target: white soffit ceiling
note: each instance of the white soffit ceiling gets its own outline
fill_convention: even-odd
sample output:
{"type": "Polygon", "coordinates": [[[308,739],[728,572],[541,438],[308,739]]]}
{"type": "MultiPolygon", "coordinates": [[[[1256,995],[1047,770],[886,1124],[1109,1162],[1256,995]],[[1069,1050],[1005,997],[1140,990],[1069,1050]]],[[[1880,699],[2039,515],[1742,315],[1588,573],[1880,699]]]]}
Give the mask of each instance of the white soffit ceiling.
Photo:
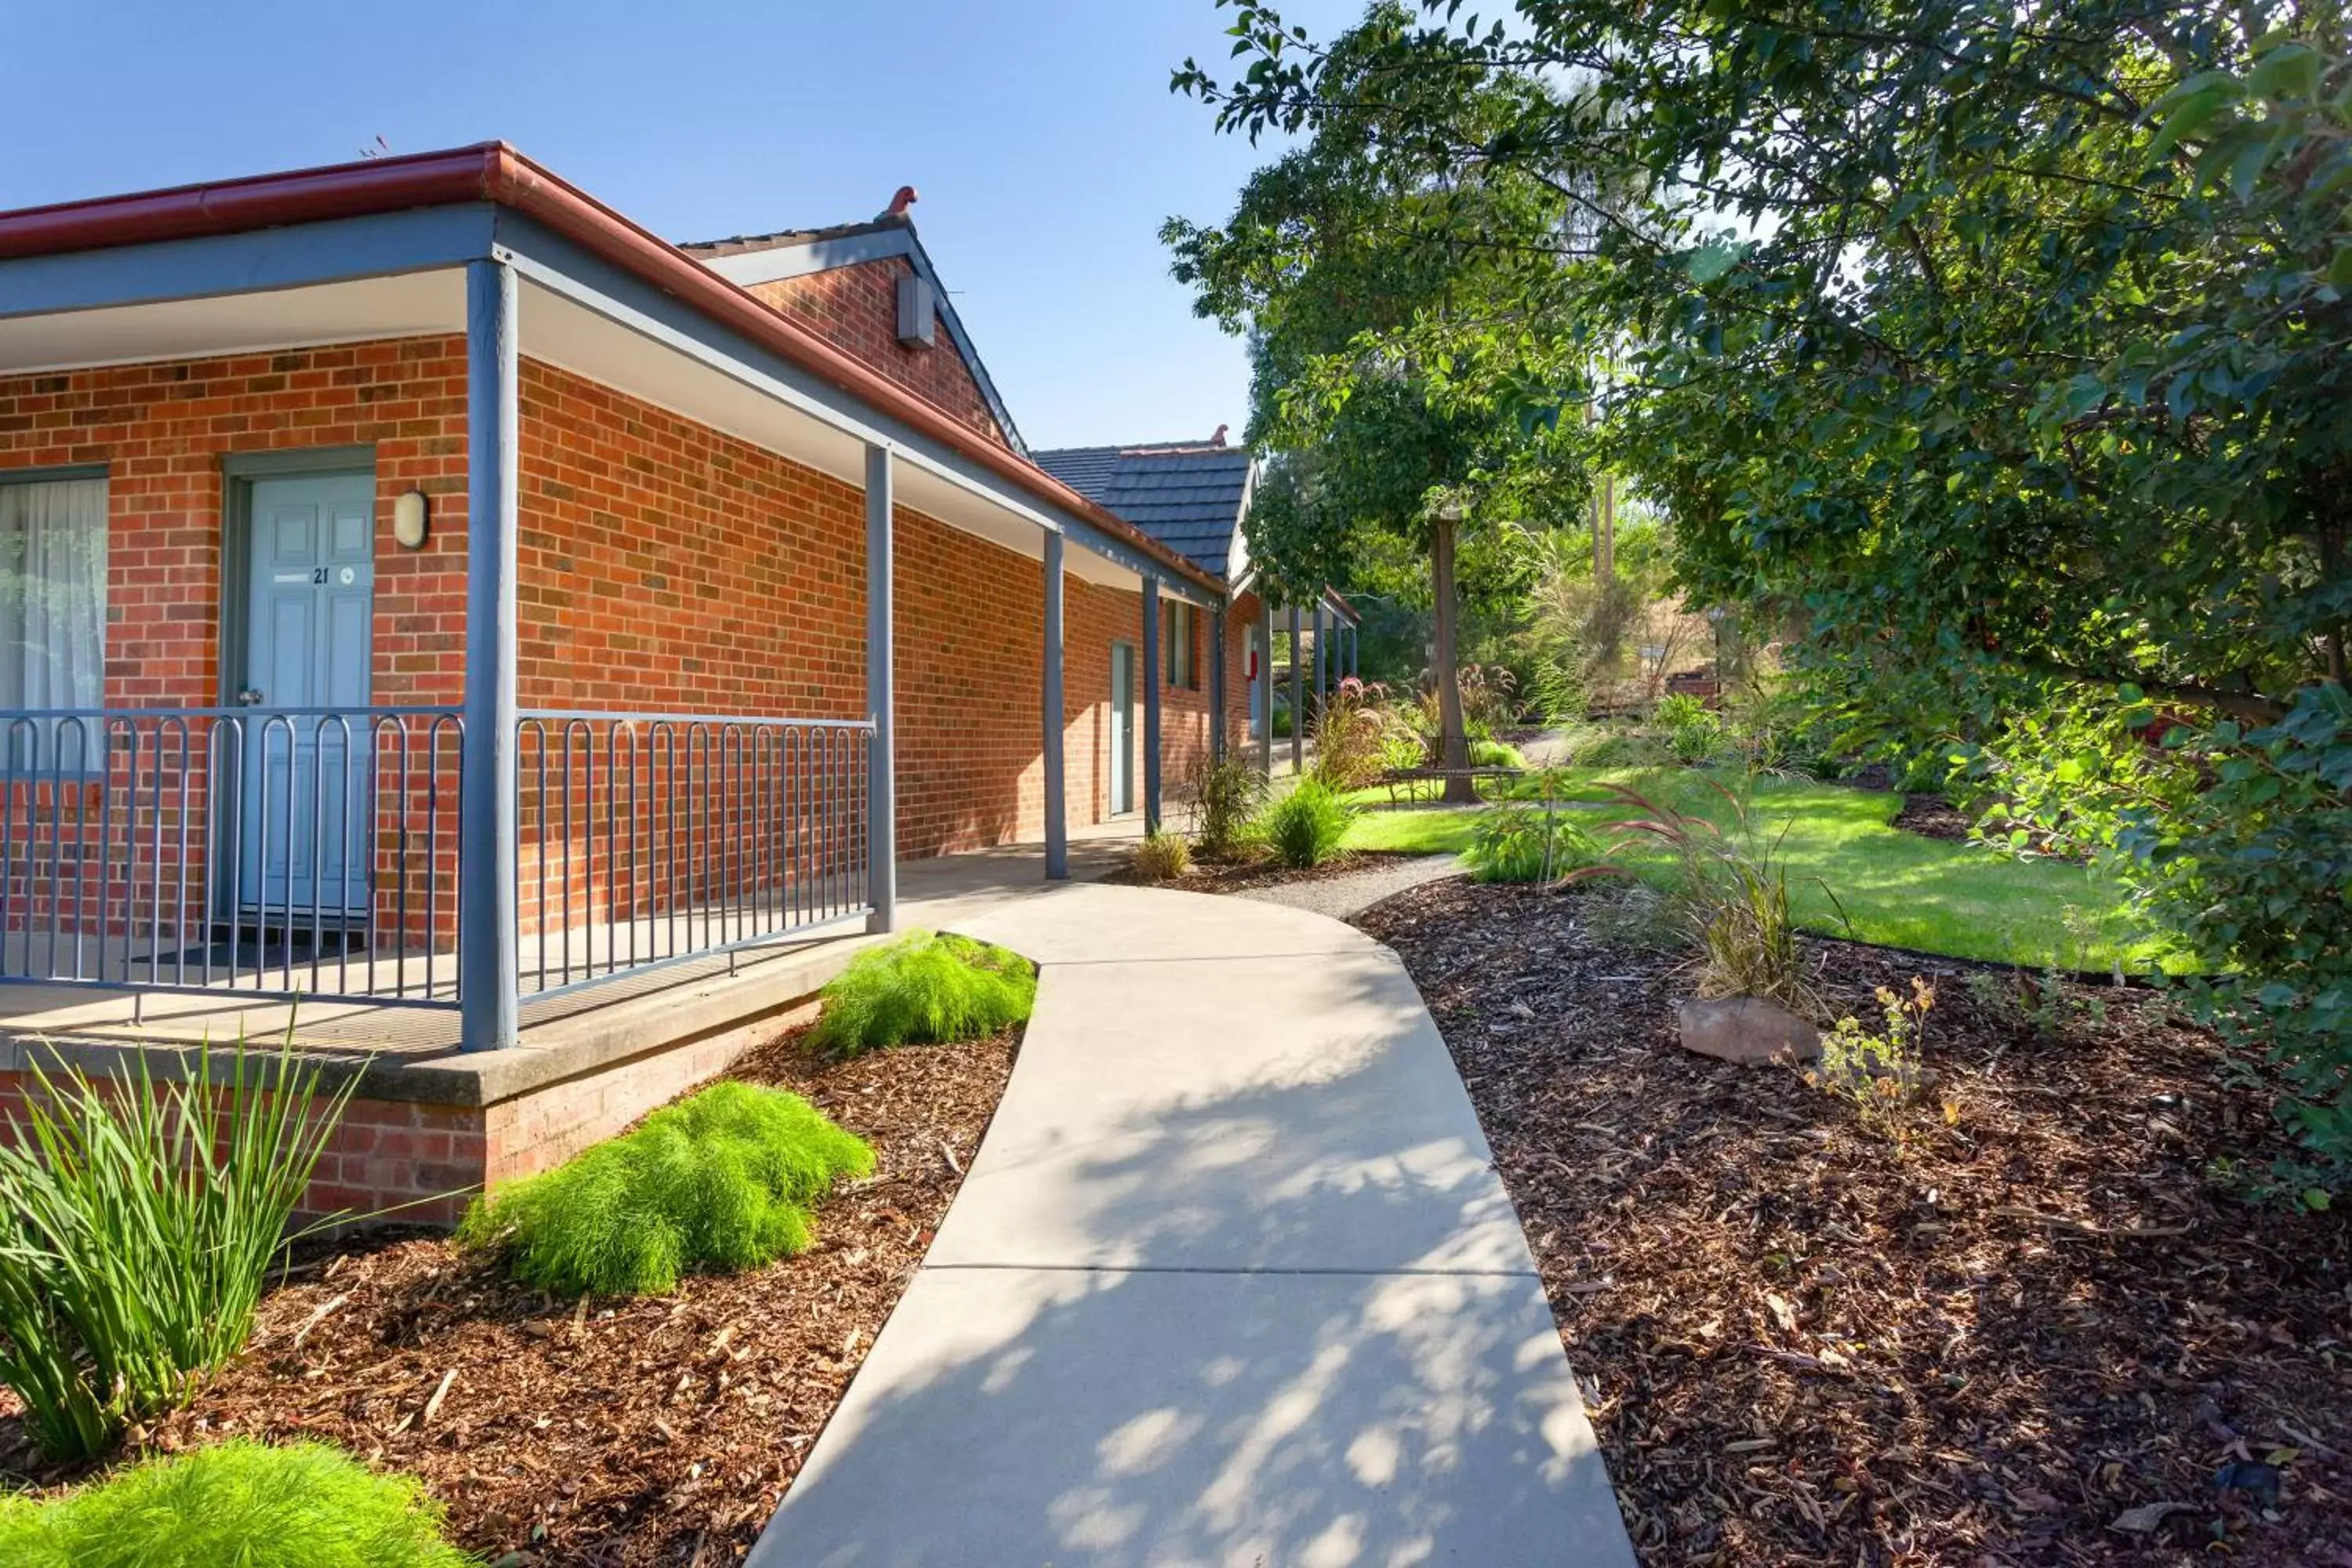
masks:
{"type": "Polygon", "coordinates": [[[286,289],[0,320],[0,374],[202,358],[380,339],[436,335],[464,331],[465,289],[462,270],[445,269],[286,289]]]}

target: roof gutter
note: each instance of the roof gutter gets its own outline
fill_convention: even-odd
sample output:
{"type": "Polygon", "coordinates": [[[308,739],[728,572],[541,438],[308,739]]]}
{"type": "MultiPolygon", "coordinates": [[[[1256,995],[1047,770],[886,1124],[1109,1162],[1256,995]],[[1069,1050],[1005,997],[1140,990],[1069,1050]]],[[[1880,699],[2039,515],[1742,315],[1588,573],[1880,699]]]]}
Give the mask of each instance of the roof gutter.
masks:
{"type": "Polygon", "coordinates": [[[0,260],[187,238],[483,200],[522,213],[776,353],[873,409],[940,443],[1055,508],[1076,516],[1210,594],[1223,596],[1225,584],[1107,510],[822,340],[698,261],[499,142],[453,151],[396,156],[315,169],[0,213],[0,260]]]}

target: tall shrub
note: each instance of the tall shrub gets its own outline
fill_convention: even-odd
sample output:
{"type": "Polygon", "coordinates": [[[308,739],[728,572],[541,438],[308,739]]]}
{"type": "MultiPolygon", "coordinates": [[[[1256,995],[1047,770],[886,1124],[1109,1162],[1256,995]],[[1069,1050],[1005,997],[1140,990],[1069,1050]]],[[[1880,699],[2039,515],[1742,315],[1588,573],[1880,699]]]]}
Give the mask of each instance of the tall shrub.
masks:
{"type": "Polygon", "coordinates": [[[158,1085],[142,1057],[135,1079],[98,1086],[75,1071],[58,1082],[36,1068],[36,1089],[0,1149],[0,1376],[26,1404],[27,1427],[47,1455],[61,1460],[101,1452],[125,1421],[183,1403],[197,1379],[226,1363],[245,1345],[270,1263],[289,1239],[293,1214],[357,1080],[320,1097],[320,1069],[290,1055],[250,1059],[240,1047],[216,1087],[212,1052],[195,1053],[184,1079],[158,1085]]]}
{"type": "Polygon", "coordinates": [[[1342,680],[1335,690],[1324,700],[1317,730],[1316,774],[1334,790],[1343,793],[1374,784],[1390,763],[1396,721],[1391,712],[1386,689],[1351,677],[1342,680]]]}

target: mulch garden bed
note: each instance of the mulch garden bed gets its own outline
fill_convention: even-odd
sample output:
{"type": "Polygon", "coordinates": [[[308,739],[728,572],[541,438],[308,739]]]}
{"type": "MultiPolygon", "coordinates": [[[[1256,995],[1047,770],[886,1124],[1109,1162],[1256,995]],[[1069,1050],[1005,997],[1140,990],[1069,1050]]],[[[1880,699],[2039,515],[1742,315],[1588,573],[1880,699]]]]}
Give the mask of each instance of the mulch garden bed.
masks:
{"type": "Polygon", "coordinates": [[[1147,885],[1185,891],[1228,893],[1260,888],[1330,880],[1400,860],[1420,859],[1420,855],[1385,851],[1347,851],[1314,868],[1290,868],[1270,859],[1215,861],[1196,858],[1182,879],[1147,883],[1129,868],[1122,868],[1102,878],[1104,881],[1126,885],[1147,885]]]}
{"type": "Polygon", "coordinates": [[[2286,1155],[2263,1093],[2207,1034],[2173,1021],[2148,992],[2070,986],[2073,1015],[2054,1039],[1966,981],[1975,968],[2013,985],[2013,972],[1808,938],[1805,953],[1835,1009],[1875,1019],[1871,990],[1926,974],[1938,989],[1925,1050],[1952,1118],[1928,1103],[1901,1142],[1864,1131],[1848,1110],[1784,1068],[1738,1068],[1685,1054],[1675,1043],[1671,1007],[1685,992],[1675,957],[1595,937],[1602,888],[1549,892],[1450,881],[1401,894],[1358,922],[1404,956],[1450,1044],[1533,1245],[1563,1339],[1594,1397],[1591,1416],[1644,1564],[2226,1563],[2352,1568],[2352,1222],[2246,1201],[2222,1175],[2286,1155]]]}
{"type": "Polygon", "coordinates": [[[1943,841],[1968,843],[1975,818],[1955,807],[1943,795],[1929,794],[1908,794],[1892,823],[1898,829],[1943,841]]]}
{"type": "MultiPolygon", "coordinates": [[[[264,1302],[249,1352],[187,1408],[135,1436],[131,1446],[176,1450],[231,1434],[333,1442],[376,1466],[416,1474],[447,1508],[457,1545],[505,1565],[709,1565],[740,1561],[788,1488],[923,1255],[994,1111],[1015,1056],[1015,1038],[881,1051],[839,1065],[812,1060],[793,1027],[757,1047],[730,1075],[792,1089],[875,1145],[877,1172],[820,1206],[818,1247],[803,1257],[740,1277],[691,1277],[670,1298],[575,1301],[541,1296],[440,1237],[378,1236],[311,1247],[264,1302]]],[[[0,1415],[0,1473],[42,1482],[14,1421],[0,1415]]]]}

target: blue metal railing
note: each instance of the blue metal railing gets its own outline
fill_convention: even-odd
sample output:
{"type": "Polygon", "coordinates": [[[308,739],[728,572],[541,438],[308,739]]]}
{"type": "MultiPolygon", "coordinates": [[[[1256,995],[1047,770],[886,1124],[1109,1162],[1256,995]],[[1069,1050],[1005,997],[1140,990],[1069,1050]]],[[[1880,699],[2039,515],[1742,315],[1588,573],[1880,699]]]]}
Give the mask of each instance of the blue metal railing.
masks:
{"type": "Polygon", "coordinates": [[[550,995],[677,963],[793,940],[863,919],[869,910],[867,773],[874,730],[871,721],[608,711],[530,710],[520,719],[517,898],[524,994],[550,995]]]}
{"type": "Polygon", "coordinates": [[[182,993],[233,989],[268,997],[350,997],[409,1005],[455,1005],[456,969],[445,957],[456,931],[457,810],[464,747],[461,718],[446,708],[201,708],[0,711],[0,982],[182,993]]]}
{"type": "MultiPolygon", "coordinates": [[[[458,849],[465,727],[450,708],[233,708],[0,711],[0,984],[50,985],[446,1007],[457,1005],[458,849]]],[[[861,923],[869,909],[867,779],[874,730],[867,721],[533,710],[518,719],[515,954],[520,994],[543,997],[861,923]]]]}

